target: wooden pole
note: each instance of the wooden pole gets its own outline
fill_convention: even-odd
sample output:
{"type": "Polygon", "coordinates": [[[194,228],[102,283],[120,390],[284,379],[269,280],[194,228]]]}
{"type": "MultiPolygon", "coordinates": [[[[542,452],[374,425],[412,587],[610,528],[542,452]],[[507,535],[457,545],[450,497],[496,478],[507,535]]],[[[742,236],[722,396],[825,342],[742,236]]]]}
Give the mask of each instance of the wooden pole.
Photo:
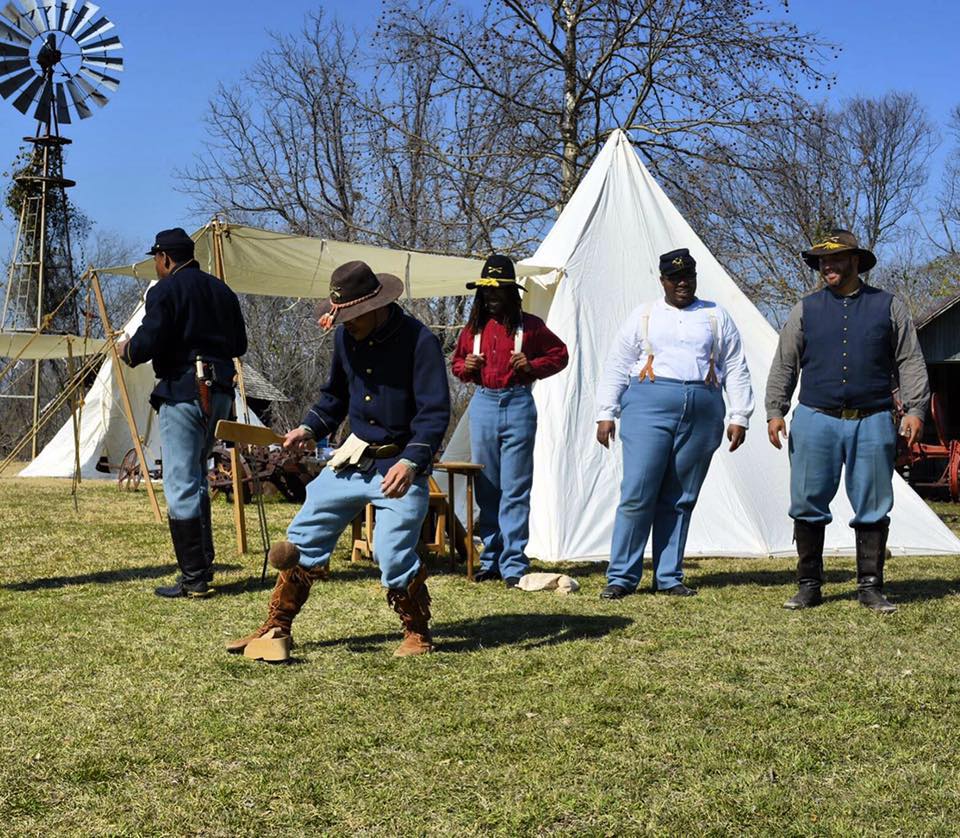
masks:
{"type": "Polygon", "coordinates": [[[237,550],[239,556],[248,552],[246,528],[243,499],[244,485],[240,452],[235,445],[230,451],[231,472],[232,476],[234,501],[234,519],[237,538],[237,550]]]}
{"type": "Polygon", "coordinates": [[[131,404],[122,369],[122,363],[113,338],[113,331],[110,323],[97,273],[93,271],[90,275],[90,281],[92,285],[106,336],[109,342],[120,391],[122,404],[144,479],[156,522],[161,523],[163,518],[152,482],[131,404]]]}
{"type": "MultiPolygon", "coordinates": [[[[242,490],[242,482],[238,484],[240,461],[239,453],[235,446],[231,451],[231,468],[234,483],[233,508],[238,554],[242,555],[248,552],[244,500],[242,490]]],[[[218,216],[211,221],[212,237],[212,248],[215,273],[220,280],[226,283],[222,236],[222,224],[218,216]]],[[[249,424],[249,416],[241,360],[235,357],[234,362],[237,375],[237,382],[244,408],[244,421],[249,424]]]]}
{"type": "MultiPolygon", "coordinates": [[[[75,389],[70,395],[70,406],[75,448],[74,453],[74,465],[73,492],[76,496],[76,490],[81,480],[79,428],[78,409],[78,400],[75,389]]],[[[72,342],[68,340],[67,345],[67,352],[68,380],[72,381],[74,377],[74,363],[72,346],[72,342]]]]}

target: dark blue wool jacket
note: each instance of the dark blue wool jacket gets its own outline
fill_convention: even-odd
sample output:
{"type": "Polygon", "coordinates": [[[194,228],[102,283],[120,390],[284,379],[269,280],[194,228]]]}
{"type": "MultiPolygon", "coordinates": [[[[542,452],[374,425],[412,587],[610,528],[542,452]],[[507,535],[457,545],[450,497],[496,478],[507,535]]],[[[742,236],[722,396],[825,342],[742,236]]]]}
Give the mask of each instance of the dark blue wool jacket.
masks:
{"type": "Polygon", "coordinates": [[[244,355],[247,350],[247,339],[244,321],[237,296],[224,282],[200,270],[197,261],[191,261],[166,278],[157,282],[146,294],[144,319],[126,347],[123,359],[133,367],[151,360],[158,381],[151,395],[151,404],[156,410],[164,402],[184,402],[196,399],[195,361],[198,355],[215,363],[217,389],[232,393],[235,370],[232,359],[244,355]]]}
{"type": "Polygon", "coordinates": [[[403,451],[396,457],[375,461],[381,475],[402,458],[416,463],[419,474],[427,474],[440,447],[450,419],[450,402],[445,362],[439,341],[427,327],[395,304],[391,304],[389,319],[363,341],[356,341],[341,327],[336,330],[330,377],[304,421],[318,439],[333,434],[348,415],[351,431],[366,442],[376,444],[398,444],[403,451]]]}
{"type": "Polygon", "coordinates": [[[842,297],[825,288],[804,298],[802,304],[803,347],[800,362],[802,372],[799,401],[808,407],[820,409],[880,409],[893,407],[892,393],[896,369],[894,339],[891,317],[892,294],[863,283],[859,292],[851,296],[842,297]]]}

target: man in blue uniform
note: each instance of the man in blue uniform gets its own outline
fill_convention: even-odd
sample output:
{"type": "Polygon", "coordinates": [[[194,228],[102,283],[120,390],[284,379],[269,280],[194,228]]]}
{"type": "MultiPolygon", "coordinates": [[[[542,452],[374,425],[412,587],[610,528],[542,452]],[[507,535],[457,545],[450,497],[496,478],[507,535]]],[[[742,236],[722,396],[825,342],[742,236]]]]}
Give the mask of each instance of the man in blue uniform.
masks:
{"type": "Polygon", "coordinates": [[[401,657],[432,651],[426,569],[415,552],[429,500],[428,475],[449,423],[450,407],[445,362],[439,341],[424,324],[406,313],[395,303],[403,291],[403,281],[389,274],[375,274],[364,262],[354,261],[338,267],[331,277],[330,299],[320,305],[320,325],[327,330],[343,324],[336,332],[330,377],[301,426],[287,434],[283,445],[291,449],[334,433],[346,417],[352,432],[317,478],[308,485],[306,501],[288,528],[286,540],[273,546],[268,559],[280,572],[269,606],[268,619],[255,633],[227,645],[228,651],[256,659],[280,661],[289,658],[291,623],[308,597],[313,582],[326,576],[330,557],[343,530],[371,502],[377,510],[373,548],[389,603],[400,616],[405,638],[394,654],[401,657]]]}
{"type": "Polygon", "coordinates": [[[209,597],[214,553],[207,479],[207,465],[217,421],[230,415],[234,399],[234,360],[248,350],[245,326],[237,295],[219,279],[202,271],[194,257],[194,243],[182,228],[160,231],[148,255],[153,255],[158,282],[146,294],[144,319],[133,337],[117,345],[122,359],[132,367],[151,360],[158,380],[149,401],[158,412],[164,489],[168,510],[169,525],[180,575],[173,585],[156,588],[156,594],[165,597],[209,597]]]}
{"type": "Polygon", "coordinates": [[[846,492],[855,513],[850,523],[855,531],[859,603],[882,614],[897,610],[882,594],[883,572],[890,513],[893,505],[892,478],[896,448],[892,391],[898,382],[906,413],[899,429],[909,445],[920,438],[929,392],[926,368],[913,323],[903,303],[896,296],[862,282],[859,275],[873,268],[877,260],[849,231],[835,230],[801,256],[810,267],[819,271],[825,287],[803,298],[793,309],[781,334],[768,380],[766,402],[769,441],[779,450],[786,431],[785,417],[799,376],[800,390],[789,437],[791,472],[791,507],[798,556],[799,592],[784,604],[787,609],[811,608],[822,602],[824,528],[833,519],[829,507],[839,487],[842,467],[845,471],[846,492]]]}

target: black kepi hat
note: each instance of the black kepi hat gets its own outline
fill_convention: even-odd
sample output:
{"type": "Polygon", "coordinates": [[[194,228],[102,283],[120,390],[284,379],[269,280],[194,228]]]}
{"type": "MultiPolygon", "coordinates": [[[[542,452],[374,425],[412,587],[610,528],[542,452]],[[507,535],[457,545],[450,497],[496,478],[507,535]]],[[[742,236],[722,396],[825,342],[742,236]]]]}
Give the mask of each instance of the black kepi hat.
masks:
{"type": "Polygon", "coordinates": [[[155,255],[162,252],[173,253],[189,253],[192,257],[195,247],[194,242],[184,229],[178,227],[168,230],[164,230],[157,233],[154,244],[146,255],[155,255]]]}
{"type": "Polygon", "coordinates": [[[329,298],[320,302],[317,308],[317,314],[321,326],[326,329],[332,328],[336,322],[346,322],[366,313],[386,306],[398,299],[402,295],[404,288],[403,281],[395,275],[384,273],[376,273],[363,261],[351,261],[336,268],[331,277],[329,298]]]}
{"type": "Polygon", "coordinates": [[[471,290],[481,287],[511,287],[524,288],[516,282],[516,274],[514,264],[509,257],[499,254],[493,254],[487,259],[481,272],[481,278],[476,281],[467,283],[466,288],[471,290]]]}
{"type": "Polygon", "coordinates": [[[659,260],[659,271],[662,276],[669,277],[685,274],[695,273],[696,269],[696,262],[687,248],[679,248],[660,255],[659,260]]]}
{"type": "Polygon", "coordinates": [[[858,274],[869,272],[877,263],[875,255],[871,251],[859,247],[856,237],[849,231],[838,229],[830,230],[828,235],[808,250],[802,251],[801,255],[808,266],[815,270],[820,270],[820,256],[844,253],[855,253],[859,256],[858,274]]]}

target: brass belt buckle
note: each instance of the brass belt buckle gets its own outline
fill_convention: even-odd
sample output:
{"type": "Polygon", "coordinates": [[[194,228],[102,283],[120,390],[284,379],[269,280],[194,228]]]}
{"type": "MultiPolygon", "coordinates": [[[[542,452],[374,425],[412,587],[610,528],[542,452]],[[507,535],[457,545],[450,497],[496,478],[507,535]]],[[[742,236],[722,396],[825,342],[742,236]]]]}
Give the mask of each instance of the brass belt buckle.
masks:
{"type": "Polygon", "coordinates": [[[848,420],[854,420],[860,418],[860,411],[857,409],[845,408],[841,410],[841,419],[848,420]]]}

